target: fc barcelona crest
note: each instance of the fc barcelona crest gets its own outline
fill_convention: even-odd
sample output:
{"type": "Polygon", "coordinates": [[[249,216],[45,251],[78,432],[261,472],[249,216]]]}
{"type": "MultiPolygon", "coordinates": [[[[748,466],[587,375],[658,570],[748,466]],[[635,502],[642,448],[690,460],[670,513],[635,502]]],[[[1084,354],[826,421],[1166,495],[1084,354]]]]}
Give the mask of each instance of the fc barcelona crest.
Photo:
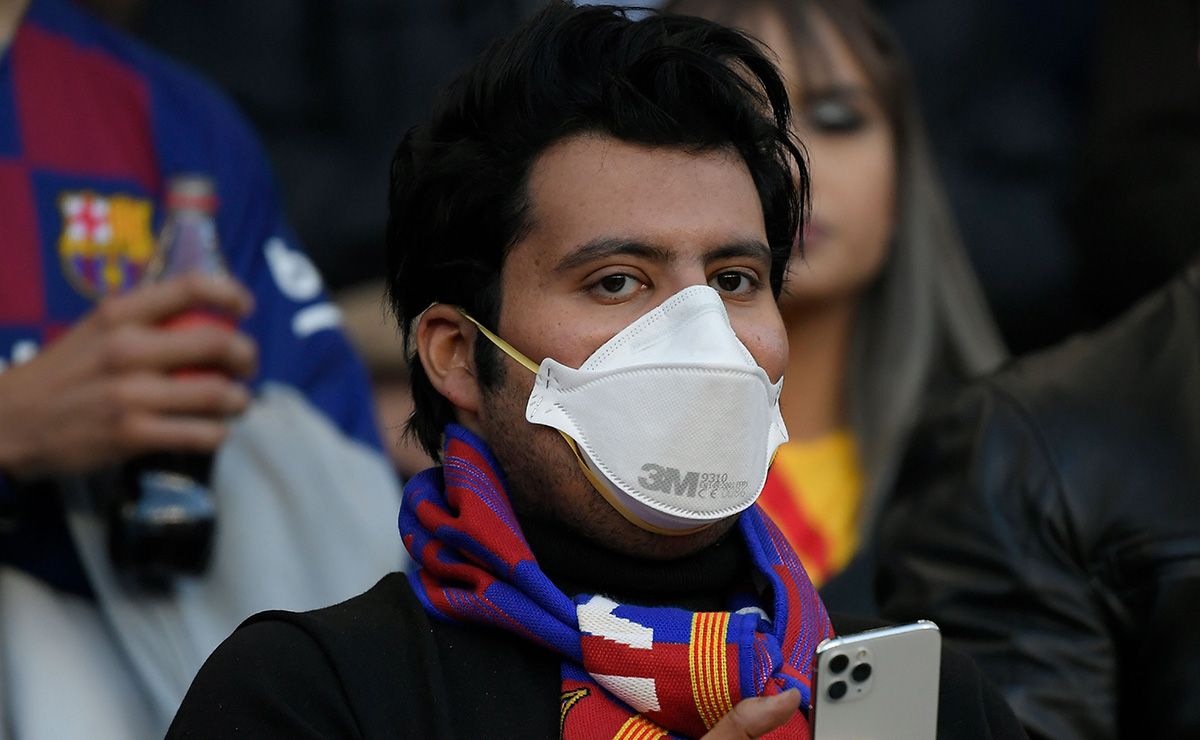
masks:
{"type": "Polygon", "coordinates": [[[155,254],[156,246],[151,227],[152,205],[149,200],[126,195],[100,195],[87,191],[64,193],[58,201],[63,223],[58,245],[63,271],[69,282],[82,294],[93,299],[120,293],[138,284],[155,254]]]}

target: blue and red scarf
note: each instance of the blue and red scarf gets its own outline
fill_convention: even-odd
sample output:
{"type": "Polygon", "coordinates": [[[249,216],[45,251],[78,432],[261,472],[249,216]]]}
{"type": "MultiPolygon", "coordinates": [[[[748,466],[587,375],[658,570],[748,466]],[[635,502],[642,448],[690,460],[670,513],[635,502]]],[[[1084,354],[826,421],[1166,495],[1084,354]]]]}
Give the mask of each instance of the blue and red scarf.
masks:
{"type": "Polygon", "coordinates": [[[408,573],[413,589],[429,614],[439,619],[492,625],[516,634],[563,656],[560,734],[565,738],[615,738],[700,737],[743,698],[800,689],[802,710],[769,737],[810,738],[807,710],[811,695],[812,659],[818,642],[834,634],[825,609],[793,550],[772,522],[755,506],[741,514],[739,526],[758,572],[769,582],[774,600],[770,619],[751,596],[733,599],[729,612],[694,612],[668,607],[643,607],[619,604],[601,595],[566,596],[544,574],[526,542],[507,497],[500,468],[482,440],[461,426],[447,427],[443,466],[424,471],[408,482],[398,522],[405,546],[419,566],[408,573]]]}

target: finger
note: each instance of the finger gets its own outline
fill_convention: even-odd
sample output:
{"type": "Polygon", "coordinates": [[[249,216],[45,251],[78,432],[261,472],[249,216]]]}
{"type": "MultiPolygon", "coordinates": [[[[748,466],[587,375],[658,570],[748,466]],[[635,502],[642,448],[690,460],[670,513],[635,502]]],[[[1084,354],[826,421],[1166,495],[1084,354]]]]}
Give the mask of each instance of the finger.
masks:
{"type": "Polygon", "coordinates": [[[162,371],[176,369],[201,367],[221,370],[234,377],[249,377],[257,369],[257,348],[252,339],[245,334],[221,327],[200,325],[188,329],[168,330],[134,326],[124,327],[112,335],[104,349],[103,367],[112,373],[125,373],[140,370],[162,371]]]}
{"type": "Polygon", "coordinates": [[[243,412],[249,404],[251,396],[245,386],[218,375],[200,375],[184,378],[176,378],[149,373],[129,376],[118,382],[116,390],[121,407],[131,412],[149,412],[154,414],[200,416],[223,418],[243,412]]]}
{"type": "Polygon", "coordinates": [[[155,324],[188,309],[203,308],[236,317],[248,315],[253,310],[253,297],[244,287],[230,277],[192,273],[141,287],[122,295],[107,299],[100,304],[94,313],[96,320],[113,327],[129,323],[155,324]]]}
{"type": "Polygon", "coordinates": [[[227,436],[228,426],[225,421],[208,418],[187,416],[167,416],[148,413],[129,414],[122,426],[123,446],[134,454],[151,452],[214,453],[227,436]]]}
{"type": "Polygon", "coordinates": [[[800,692],[793,688],[779,694],[766,697],[756,697],[742,700],[728,713],[703,737],[707,740],[747,740],[760,737],[785,724],[799,708],[800,692]]]}

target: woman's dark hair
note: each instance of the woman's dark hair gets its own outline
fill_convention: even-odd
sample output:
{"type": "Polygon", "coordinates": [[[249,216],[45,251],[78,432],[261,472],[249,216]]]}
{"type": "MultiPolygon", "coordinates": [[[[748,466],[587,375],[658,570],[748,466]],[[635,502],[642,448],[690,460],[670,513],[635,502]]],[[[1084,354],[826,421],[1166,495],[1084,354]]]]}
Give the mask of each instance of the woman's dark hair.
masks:
{"type": "MultiPolygon", "coordinates": [[[[777,297],[807,202],[808,173],[800,151],[790,134],[788,96],[780,75],[755,43],[739,32],[702,19],[653,15],[633,21],[623,9],[607,6],[576,7],[561,0],[550,4],[511,37],[493,44],[473,66],[442,92],[430,124],[408,131],[392,161],[386,249],[389,299],[402,329],[408,353],[415,410],[407,428],[436,460],[443,428],[455,418],[450,404],[432,387],[411,345],[418,315],[433,303],[454,304],[495,330],[501,305],[500,276],[505,256],[530,228],[527,178],[534,160],[553,143],[575,135],[598,133],[633,143],[705,152],[716,150],[736,151],[748,166],[762,205],[768,242],[772,252],[771,287],[777,297]]],[[[498,362],[489,344],[480,337],[475,346],[480,382],[486,388],[496,384],[498,362]]]]}

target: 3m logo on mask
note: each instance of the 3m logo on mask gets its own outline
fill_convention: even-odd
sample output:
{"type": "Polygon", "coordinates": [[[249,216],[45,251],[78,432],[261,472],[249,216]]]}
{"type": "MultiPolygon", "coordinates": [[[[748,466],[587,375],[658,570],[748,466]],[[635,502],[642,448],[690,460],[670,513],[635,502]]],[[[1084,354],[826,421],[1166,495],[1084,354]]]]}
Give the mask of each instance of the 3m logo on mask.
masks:
{"type": "Polygon", "coordinates": [[[641,467],[641,471],[648,474],[647,478],[638,476],[638,483],[648,491],[656,491],[691,498],[702,496],[713,498],[726,498],[744,495],[748,486],[747,481],[728,481],[728,474],[718,473],[702,473],[695,471],[682,472],[677,468],[664,466],[653,463],[646,463],[641,467]]]}

